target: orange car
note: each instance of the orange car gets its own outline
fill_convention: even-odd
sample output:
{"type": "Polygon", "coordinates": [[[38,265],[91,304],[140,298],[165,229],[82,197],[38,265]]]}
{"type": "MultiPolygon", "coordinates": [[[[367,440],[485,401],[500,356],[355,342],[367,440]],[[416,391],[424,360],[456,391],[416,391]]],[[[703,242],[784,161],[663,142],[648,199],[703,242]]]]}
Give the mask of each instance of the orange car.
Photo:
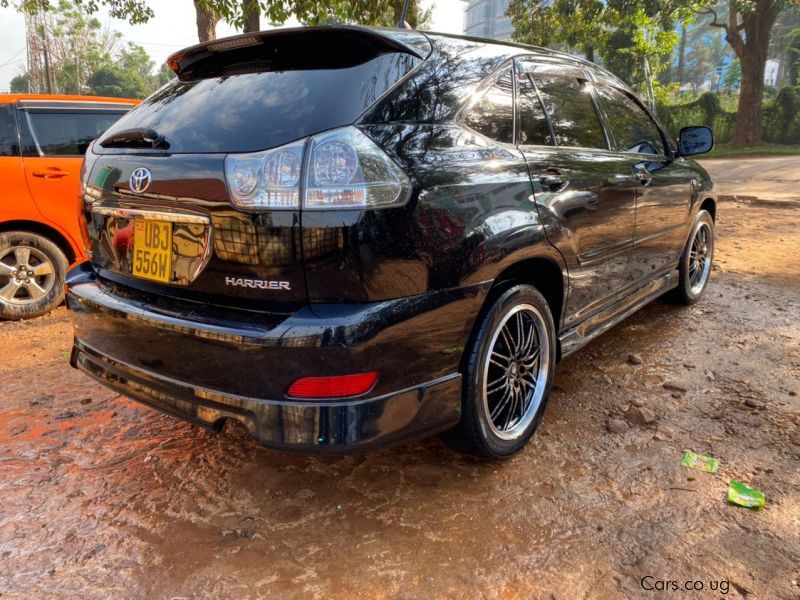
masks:
{"type": "Polygon", "coordinates": [[[89,143],[139,102],[131,99],[59,95],[0,94],[0,319],[20,319],[44,314],[63,300],[63,282],[68,265],[86,260],[78,221],[80,173],[84,153],[89,143]]]}

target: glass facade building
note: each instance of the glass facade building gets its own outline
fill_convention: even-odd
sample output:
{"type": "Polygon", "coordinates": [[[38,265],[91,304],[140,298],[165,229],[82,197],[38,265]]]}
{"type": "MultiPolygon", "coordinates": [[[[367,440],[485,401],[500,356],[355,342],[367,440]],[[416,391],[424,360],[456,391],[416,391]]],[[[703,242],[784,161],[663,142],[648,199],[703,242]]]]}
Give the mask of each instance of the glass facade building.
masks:
{"type": "Polygon", "coordinates": [[[463,29],[465,34],[473,36],[491,38],[499,40],[510,40],[513,30],[511,19],[505,15],[508,5],[508,0],[469,0],[464,15],[463,29]]]}

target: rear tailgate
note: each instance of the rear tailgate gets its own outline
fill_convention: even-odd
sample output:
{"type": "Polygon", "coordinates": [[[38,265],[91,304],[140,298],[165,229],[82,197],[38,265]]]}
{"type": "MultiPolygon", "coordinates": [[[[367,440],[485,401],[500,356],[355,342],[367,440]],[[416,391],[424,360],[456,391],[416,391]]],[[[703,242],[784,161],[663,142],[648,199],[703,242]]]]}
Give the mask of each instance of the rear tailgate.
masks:
{"type": "Polygon", "coordinates": [[[307,300],[303,256],[326,241],[315,239],[314,248],[302,249],[301,218],[299,205],[240,210],[232,204],[225,178],[225,156],[265,151],[320,132],[351,124],[388,89],[418,65],[428,40],[416,31],[387,33],[347,26],[285,30],[220,40],[183,51],[169,60],[180,79],[171,82],[114,125],[89,151],[85,198],[94,266],[101,277],[132,288],[170,296],[230,306],[284,312],[307,300]],[[127,131],[152,132],[159,139],[150,146],[125,137],[127,131]]]}
{"type": "Polygon", "coordinates": [[[88,220],[93,252],[92,262],[101,277],[136,288],[173,296],[251,308],[266,308],[291,310],[291,304],[306,302],[306,292],[300,245],[299,211],[273,211],[267,214],[254,214],[237,211],[229,203],[224,178],[224,154],[158,156],[117,156],[99,158],[94,166],[87,192],[93,199],[88,220]],[[154,225],[167,223],[171,236],[171,253],[165,256],[151,251],[146,236],[154,225]],[[137,169],[148,169],[152,181],[144,193],[131,193],[131,176],[137,169]],[[149,269],[142,261],[155,261],[157,268],[149,269]],[[168,274],[160,269],[167,260],[168,274]]]}

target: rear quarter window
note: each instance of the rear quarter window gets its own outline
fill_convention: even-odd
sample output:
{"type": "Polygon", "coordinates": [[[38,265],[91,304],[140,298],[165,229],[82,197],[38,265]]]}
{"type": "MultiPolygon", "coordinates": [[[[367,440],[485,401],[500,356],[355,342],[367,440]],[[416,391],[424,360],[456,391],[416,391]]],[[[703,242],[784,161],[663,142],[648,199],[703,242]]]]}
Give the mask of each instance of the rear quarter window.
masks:
{"type": "Polygon", "coordinates": [[[84,110],[79,111],[35,109],[25,111],[24,115],[27,119],[35,143],[42,155],[47,156],[80,156],[84,154],[89,144],[95,139],[100,136],[127,111],[109,111],[95,112],[84,110]]]}
{"type": "Polygon", "coordinates": [[[19,147],[15,117],[12,105],[8,104],[0,104],[0,156],[19,156],[19,147]]]}
{"type": "Polygon", "coordinates": [[[468,113],[464,119],[464,123],[469,127],[489,138],[504,143],[512,144],[514,133],[513,82],[512,74],[510,69],[506,69],[503,75],[487,90],[479,101],[468,113]]]}
{"type": "Polygon", "coordinates": [[[285,144],[318,132],[351,124],[387,90],[413,69],[421,59],[400,51],[382,54],[359,64],[334,68],[311,68],[292,70],[249,72],[185,81],[175,80],[158,91],[109,130],[108,135],[131,128],[150,128],[164,136],[172,153],[222,153],[258,151],[285,144]]]}

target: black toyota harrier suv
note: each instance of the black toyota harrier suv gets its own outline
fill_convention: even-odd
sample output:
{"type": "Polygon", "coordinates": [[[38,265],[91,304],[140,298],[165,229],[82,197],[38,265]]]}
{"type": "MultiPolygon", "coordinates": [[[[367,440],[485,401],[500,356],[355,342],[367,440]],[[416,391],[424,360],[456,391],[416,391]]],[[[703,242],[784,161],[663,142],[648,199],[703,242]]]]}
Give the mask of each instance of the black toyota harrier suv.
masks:
{"type": "Polygon", "coordinates": [[[714,143],[707,128],[685,128],[675,144],[620,79],[588,62],[549,50],[409,30],[321,27],[246,34],[191,47],[168,59],[178,77],[116,123],[87,152],[83,176],[85,232],[92,259],[69,272],[68,302],[76,332],[71,364],[118,392],[174,415],[217,429],[229,420],[240,421],[259,442],[276,449],[338,452],[374,447],[440,432],[455,446],[479,456],[507,457],[525,445],[542,417],[557,361],[666,291],[685,304],[699,299],[711,270],[716,204],[709,175],[686,156],[708,151],[714,143]]]}

